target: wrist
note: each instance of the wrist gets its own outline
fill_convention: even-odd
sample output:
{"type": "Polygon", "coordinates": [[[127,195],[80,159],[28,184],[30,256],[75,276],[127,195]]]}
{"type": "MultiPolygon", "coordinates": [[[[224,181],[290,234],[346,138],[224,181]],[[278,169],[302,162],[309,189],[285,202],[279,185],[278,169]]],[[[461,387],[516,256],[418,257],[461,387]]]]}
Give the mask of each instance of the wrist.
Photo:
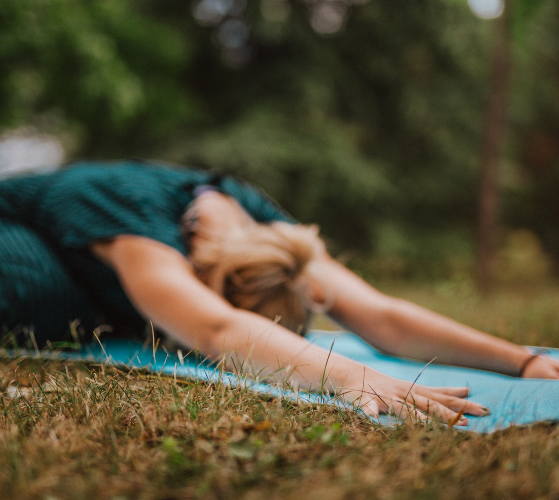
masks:
{"type": "Polygon", "coordinates": [[[535,354],[530,354],[519,368],[517,376],[520,378],[524,377],[525,372],[528,367],[539,357],[543,354],[539,353],[533,353],[535,354]]]}
{"type": "Polygon", "coordinates": [[[525,377],[526,372],[530,369],[535,362],[537,362],[538,358],[545,358],[547,353],[549,353],[549,350],[545,348],[539,348],[531,352],[529,356],[525,360],[521,366],[518,372],[518,377],[525,377]]]}

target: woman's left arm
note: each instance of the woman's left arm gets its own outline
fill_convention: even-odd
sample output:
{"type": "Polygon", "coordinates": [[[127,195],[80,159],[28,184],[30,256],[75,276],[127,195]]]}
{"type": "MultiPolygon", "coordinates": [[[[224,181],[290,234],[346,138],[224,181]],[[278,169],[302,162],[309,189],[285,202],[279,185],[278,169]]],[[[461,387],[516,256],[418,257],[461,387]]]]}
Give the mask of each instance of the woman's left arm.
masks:
{"type": "MultiPolygon", "coordinates": [[[[458,420],[461,412],[479,416],[487,415],[488,410],[479,404],[463,398],[469,394],[468,388],[430,388],[389,377],[371,368],[319,347],[268,319],[252,312],[235,308],[198,279],[187,260],[176,250],[157,241],[137,236],[123,235],[109,241],[93,243],[91,247],[92,252],[116,271],[125,290],[138,311],[186,347],[199,347],[201,353],[212,358],[229,360],[239,368],[252,366],[261,375],[275,375],[290,383],[297,383],[304,387],[337,390],[348,402],[357,404],[367,413],[374,415],[392,410],[405,417],[410,414],[424,420],[426,413],[439,416],[443,421],[458,420]]],[[[456,425],[467,425],[467,419],[460,419],[456,425]]]]}
{"type": "Polygon", "coordinates": [[[533,354],[526,348],[487,334],[404,300],[388,296],[377,290],[329,256],[320,258],[320,274],[323,282],[333,284],[333,304],[329,311],[331,317],[366,340],[372,345],[390,354],[429,361],[435,358],[440,363],[483,369],[526,378],[538,378],[559,379],[559,362],[543,356],[531,360],[533,354]]]}

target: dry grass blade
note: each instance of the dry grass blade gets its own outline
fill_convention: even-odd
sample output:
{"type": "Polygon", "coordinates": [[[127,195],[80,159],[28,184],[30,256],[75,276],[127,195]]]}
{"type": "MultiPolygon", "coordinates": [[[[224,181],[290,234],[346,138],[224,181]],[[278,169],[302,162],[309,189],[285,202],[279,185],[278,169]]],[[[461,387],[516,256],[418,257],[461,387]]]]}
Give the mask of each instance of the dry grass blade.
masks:
{"type": "MultiPolygon", "coordinates": [[[[127,499],[152,500],[193,498],[206,499],[238,498],[257,499],[408,499],[559,498],[559,428],[551,424],[512,429],[490,435],[450,432],[446,426],[430,419],[426,424],[385,427],[342,406],[306,405],[259,395],[243,387],[229,387],[224,384],[183,380],[106,366],[76,364],[44,359],[9,360],[0,359],[0,499],[5,500],[88,499],[103,500],[127,499]]],[[[489,299],[481,317],[485,323],[493,321],[493,332],[509,317],[519,320],[518,311],[528,311],[534,330],[541,329],[543,338],[530,340],[536,345],[547,338],[550,345],[559,345],[559,330],[549,319],[556,316],[556,302],[548,300],[549,310],[541,310],[543,300],[526,295],[522,308],[517,301],[509,316],[489,299]],[[537,316],[529,303],[539,300],[537,316]]],[[[462,295],[452,304],[471,325],[481,319],[467,316],[472,309],[462,295]]],[[[503,336],[516,336],[514,331],[505,330],[503,336]]],[[[447,427],[456,425],[460,414],[447,427]]]]}
{"type": "Polygon", "coordinates": [[[449,430],[452,430],[454,426],[458,423],[464,414],[464,411],[459,411],[453,418],[449,419],[448,423],[447,423],[449,430]]]}

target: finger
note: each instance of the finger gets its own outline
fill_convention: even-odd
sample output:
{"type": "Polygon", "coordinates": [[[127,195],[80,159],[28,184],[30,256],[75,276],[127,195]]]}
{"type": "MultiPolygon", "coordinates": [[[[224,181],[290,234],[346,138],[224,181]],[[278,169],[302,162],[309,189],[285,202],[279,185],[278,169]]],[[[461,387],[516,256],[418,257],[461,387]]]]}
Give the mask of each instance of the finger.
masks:
{"type": "Polygon", "coordinates": [[[463,399],[446,397],[443,399],[438,399],[438,402],[456,412],[462,412],[470,415],[477,416],[486,416],[490,414],[490,409],[476,402],[472,401],[467,401],[463,399]]]}
{"type": "Polygon", "coordinates": [[[436,416],[446,423],[450,421],[458,420],[454,425],[464,426],[468,424],[468,419],[463,416],[457,417],[458,412],[451,410],[450,408],[439,402],[428,398],[419,394],[414,394],[411,400],[406,400],[407,404],[412,404],[420,410],[431,416],[436,416]]]}
{"type": "Polygon", "coordinates": [[[470,387],[429,387],[430,390],[438,392],[444,394],[461,398],[468,397],[470,393],[470,387]]]}
{"type": "Polygon", "coordinates": [[[349,391],[343,394],[344,399],[354,406],[356,410],[357,409],[361,410],[366,414],[373,417],[378,418],[379,414],[381,411],[378,402],[375,398],[368,394],[364,393],[359,393],[355,391],[349,391]]]}
{"type": "Polygon", "coordinates": [[[378,404],[373,400],[369,400],[369,401],[359,406],[359,410],[360,408],[365,414],[374,418],[378,419],[380,411],[378,404]]]}
{"type": "MultiPolygon", "coordinates": [[[[376,403],[375,399],[371,399],[367,404],[361,407],[366,414],[371,414],[377,418],[379,410],[386,413],[396,415],[399,419],[404,420],[411,418],[412,420],[423,421],[427,420],[429,415],[441,418],[446,423],[453,420],[453,425],[463,426],[468,424],[468,419],[435,400],[416,393],[410,394],[406,400],[393,399],[376,395],[375,398],[379,400],[381,404],[376,403]],[[369,413],[369,408],[373,410],[369,413]]],[[[465,401],[457,398],[450,398],[463,404],[465,401]]]]}
{"type": "Polygon", "coordinates": [[[429,399],[437,402],[456,412],[462,412],[476,416],[486,416],[490,414],[490,410],[486,407],[476,402],[463,399],[462,397],[457,397],[439,393],[429,388],[420,388],[419,391],[413,391],[429,399]]]}
{"type": "Polygon", "coordinates": [[[426,421],[429,417],[426,413],[419,411],[419,409],[410,404],[406,403],[402,401],[393,401],[386,412],[395,416],[399,419],[403,421],[410,419],[414,421],[426,421]]]}

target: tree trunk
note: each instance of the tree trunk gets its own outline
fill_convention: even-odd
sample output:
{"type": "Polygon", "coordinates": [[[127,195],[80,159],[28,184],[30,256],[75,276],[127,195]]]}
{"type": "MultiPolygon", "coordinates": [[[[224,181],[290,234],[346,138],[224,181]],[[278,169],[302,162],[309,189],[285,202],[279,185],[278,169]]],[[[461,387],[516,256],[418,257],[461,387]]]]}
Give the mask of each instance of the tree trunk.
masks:
{"type": "Polygon", "coordinates": [[[500,168],[503,146],[506,138],[507,122],[508,87],[510,68],[510,31],[512,2],[509,0],[506,5],[504,14],[492,22],[494,30],[494,46],[491,73],[491,77],[481,154],[481,178],[479,196],[478,238],[477,269],[477,282],[480,289],[484,293],[490,291],[495,282],[495,265],[499,224],[500,208],[500,168]]]}

